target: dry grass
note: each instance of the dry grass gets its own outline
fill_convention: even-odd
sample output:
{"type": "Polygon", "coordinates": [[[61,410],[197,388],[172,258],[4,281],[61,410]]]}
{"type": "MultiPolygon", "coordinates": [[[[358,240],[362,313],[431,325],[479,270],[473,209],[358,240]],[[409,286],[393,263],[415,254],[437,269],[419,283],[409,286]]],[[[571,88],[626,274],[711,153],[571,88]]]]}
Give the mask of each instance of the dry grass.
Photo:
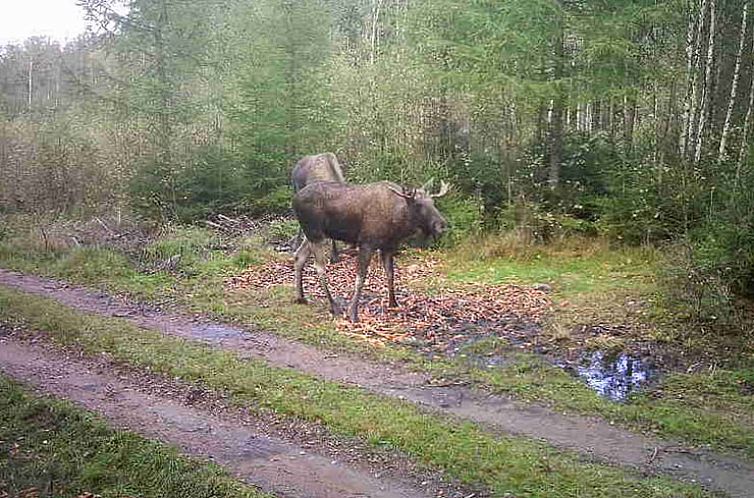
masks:
{"type": "Polygon", "coordinates": [[[449,258],[454,260],[467,261],[491,260],[505,258],[513,258],[524,261],[531,261],[545,256],[561,258],[585,258],[603,254],[611,248],[611,243],[604,238],[573,236],[559,238],[545,245],[532,242],[514,230],[501,233],[483,234],[463,242],[454,248],[449,254],[449,258]]]}

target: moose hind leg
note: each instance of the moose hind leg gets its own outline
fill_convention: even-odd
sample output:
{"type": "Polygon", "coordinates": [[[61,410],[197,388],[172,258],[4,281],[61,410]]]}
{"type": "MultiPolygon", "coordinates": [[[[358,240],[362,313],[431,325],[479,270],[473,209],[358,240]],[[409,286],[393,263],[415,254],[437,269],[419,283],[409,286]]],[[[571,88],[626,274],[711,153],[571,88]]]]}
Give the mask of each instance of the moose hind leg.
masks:
{"type": "Polygon", "coordinates": [[[349,306],[349,317],[351,321],[355,323],[358,322],[358,309],[361,293],[373,252],[371,248],[362,247],[359,247],[358,270],[353,298],[349,306]]]}
{"type": "Polygon", "coordinates": [[[296,251],[294,258],[295,281],[296,291],[296,298],[295,302],[301,304],[306,304],[306,300],[304,296],[302,277],[303,269],[308,259],[312,252],[312,247],[310,242],[304,236],[302,243],[296,251]]]}
{"type": "Polygon", "coordinates": [[[317,272],[321,286],[329,302],[331,313],[334,315],[340,315],[342,311],[339,305],[335,301],[332,296],[329,289],[326,268],[328,260],[329,245],[322,241],[317,243],[311,243],[314,254],[315,262],[315,268],[317,272]]]}
{"type": "Polygon", "coordinates": [[[394,279],[394,253],[391,251],[382,250],[381,253],[382,264],[387,278],[388,296],[388,306],[391,308],[397,308],[398,306],[395,296],[394,279]]]}
{"type": "Polygon", "coordinates": [[[290,245],[290,249],[295,253],[301,246],[303,242],[304,238],[303,232],[299,227],[299,229],[296,235],[289,241],[290,245]]]}
{"type": "Polygon", "coordinates": [[[334,239],[330,241],[332,245],[330,261],[333,263],[335,263],[339,262],[339,255],[336,243],[334,239]]]}

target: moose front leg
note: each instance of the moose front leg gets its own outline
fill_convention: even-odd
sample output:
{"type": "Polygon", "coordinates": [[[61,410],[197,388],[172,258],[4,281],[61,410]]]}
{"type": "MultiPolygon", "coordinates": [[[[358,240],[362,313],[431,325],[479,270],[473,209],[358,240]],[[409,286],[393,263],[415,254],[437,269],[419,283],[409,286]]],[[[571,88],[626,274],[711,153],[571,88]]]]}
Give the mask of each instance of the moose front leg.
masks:
{"type": "Polygon", "coordinates": [[[388,294],[388,306],[391,308],[397,308],[398,306],[395,296],[394,281],[394,252],[392,251],[383,249],[381,252],[381,257],[384,270],[387,278],[388,294]]]}
{"type": "Polygon", "coordinates": [[[371,261],[373,251],[370,247],[359,246],[359,263],[354,295],[349,306],[349,317],[351,321],[355,323],[358,322],[358,309],[362,287],[365,281],[369,265],[371,261]]]}

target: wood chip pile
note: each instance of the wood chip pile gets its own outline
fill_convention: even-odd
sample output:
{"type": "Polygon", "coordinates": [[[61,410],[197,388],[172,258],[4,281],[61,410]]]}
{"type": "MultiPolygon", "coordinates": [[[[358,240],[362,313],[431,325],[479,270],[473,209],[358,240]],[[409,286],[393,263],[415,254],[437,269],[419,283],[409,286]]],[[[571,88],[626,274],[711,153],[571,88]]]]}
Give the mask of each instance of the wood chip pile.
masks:
{"type": "MultiPolygon", "coordinates": [[[[338,320],[336,328],[344,334],[355,335],[373,343],[383,343],[388,341],[409,343],[429,353],[451,353],[457,346],[479,337],[493,335],[514,340],[526,340],[538,326],[552,303],[545,292],[528,287],[513,285],[451,285],[438,271],[439,264],[430,257],[424,256],[408,261],[397,260],[395,274],[398,309],[388,309],[386,280],[378,258],[373,259],[363,290],[359,324],[343,319],[338,320]],[[405,286],[412,284],[431,284],[433,291],[409,290],[405,286]]],[[[251,268],[228,282],[229,286],[236,289],[265,289],[283,285],[293,287],[294,273],[292,261],[272,261],[260,266],[251,268]]],[[[341,261],[328,265],[328,276],[331,292],[345,303],[352,296],[356,273],[357,261],[353,253],[342,253],[341,261]]],[[[304,270],[304,287],[307,298],[325,299],[311,260],[304,270]]]]}

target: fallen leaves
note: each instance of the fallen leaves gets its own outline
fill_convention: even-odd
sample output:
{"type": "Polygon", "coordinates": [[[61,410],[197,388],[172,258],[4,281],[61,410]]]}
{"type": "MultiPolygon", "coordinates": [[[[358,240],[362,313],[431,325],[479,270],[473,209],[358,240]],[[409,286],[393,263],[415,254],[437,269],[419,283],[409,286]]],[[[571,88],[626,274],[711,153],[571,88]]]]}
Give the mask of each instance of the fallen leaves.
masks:
{"type": "MultiPolygon", "coordinates": [[[[544,290],[514,285],[451,284],[438,272],[439,262],[430,257],[425,256],[397,262],[395,271],[396,293],[399,309],[388,309],[386,281],[381,265],[372,262],[362,294],[359,323],[352,323],[344,319],[338,320],[336,327],[343,334],[355,336],[374,344],[389,342],[404,342],[432,352],[444,352],[475,337],[494,335],[514,340],[525,340],[539,324],[551,306],[551,301],[544,290]],[[407,283],[432,282],[433,293],[406,290],[407,283]]],[[[266,289],[280,285],[293,286],[294,274],[292,262],[271,261],[263,265],[252,268],[228,281],[229,286],[236,289],[266,289]]],[[[331,291],[334,296],[352,296],[357,264],[355,255],[344,253],[338,263],[328,265],[327,273],[331,291]]],[[[305,294],[325,298],[312,264],[308,264],[303,272],[305,294]]]]}

